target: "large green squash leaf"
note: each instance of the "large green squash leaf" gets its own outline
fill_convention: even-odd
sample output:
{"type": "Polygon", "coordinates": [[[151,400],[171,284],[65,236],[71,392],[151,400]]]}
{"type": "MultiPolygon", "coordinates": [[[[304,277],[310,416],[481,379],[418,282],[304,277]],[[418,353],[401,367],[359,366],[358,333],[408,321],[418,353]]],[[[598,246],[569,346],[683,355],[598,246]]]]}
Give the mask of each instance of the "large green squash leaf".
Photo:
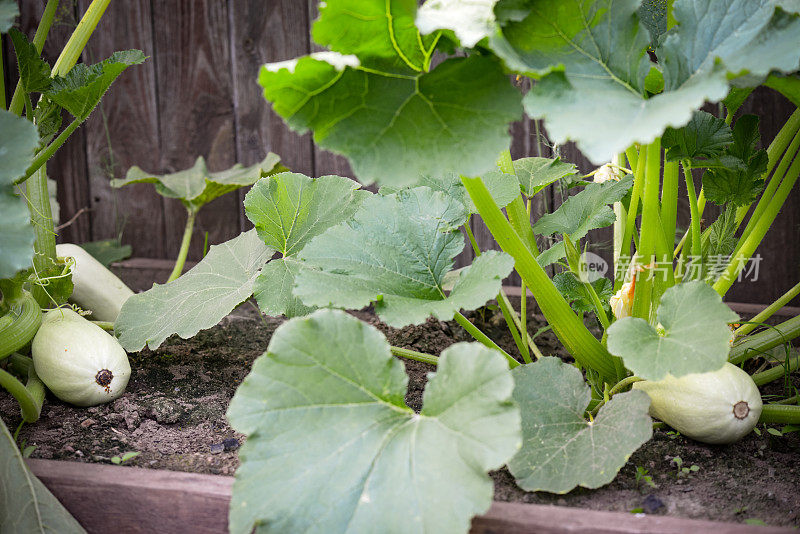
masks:
{"type": "Polygon", "coordinates": [[[311,239],[331,227],[349,219],[361,204],[372,193],[359,189],[358,183],[350,179],[337,176],[325,176],[314,179],[295,173],[282,173],[258,182],[245,197],[244,205],[247,216],[255,226],[260,237],[269,246],[279,251],[283,257],[275,259],[265,266],[255,283],[254,293],[259,306],[263,312],[273,316],[284,315],[291,317],[308,313],[315,308],[303,304],[292,292],[297,275],[302,267],[302,262],[297,261],[297,255],[311,239]]]}
{"type": "Polygon", "coordinates": [[[468,532],[471,517],[489,509],[494,485],[485,472],[503,465],[520,446],[519,409],[509,400],[514,384],[505,359],[498,353],[477,344],[457,344],[442,352],[436,373],[428,380],[421,414],[415,414],[404,402],[407,384],[403,364],[392,356],[386,339],[376,329],[341,311],[320,310],[308,317],[292,319],[276,330],[266,353],[255,361],[252,371],[237,390],[227,413],[234,429],[249,436],[241,450],[230,510],[230,533],[247,534],[254,528],[258,532],[310,532],[321,533],[356,532],[409,533],[468,532]]]}
{"type": "Polygon", "coordinates": [[[514,18],[490,38],[491,45],[512,69],[542,78],[525,97],[525,107],[529,115],[546,119],[549,137],[560,144],[571,138],[587,156],[597,164],[605,162],[634,142],[650,142],[669,126],[680,127],[689,121],[693,112],[706,101],[717,101],[728,95],[728,74],[739,84],[757,84],[772,70],[791,72],[798,68],[800,50],[794,45],[800,38],[800,23],[798,16],[776,8],[777,2],[770,0],[676,0],[673,12],[679,26],[668,32],[656,53],[663,71],[664,91],[648,97],[644,80],[653,67],[645,53],[650,40],[638,17],[640,0],[600,0],[592,2],[534,0],[525,4],[527,16],[514,18]]]}
{"type": "Polygon", "coordinates": [[[56,532],[60,534],[86,533],[80,525],[37,478],[28,469],[14,440],[2,420],[0,420],[0,532],[40,534],[56,532]]]}
{"type": "Polygon", "coordinates": [[[559,157],[554,159],[538,157],[519,158],[513,162],[515,172],[523,192],[526,196],[531,197],[535,195],[547,186],[561,179],[577,174],[577,167],[573,164],[561,161],[559,157]]]}
{"type": "Polygon", "coordinates": [[[385,196],[377,195],[365,200],[352,220],[332,228],[310,242],[299,255],[309,268],[301,270],[296,279],[295,293],[306,305],[331,306],[347,309],[359,309],[375,301],[375,311],[385,323],[397,327],[424,322],[431,315],[444,320],[450,320],[460,308],[472,309],[483,304],[500,290],[501,281],[513,268],[513,260],[505,253],[489,252],[477,258],[469,268],[463,270],[449,295],[445,295],[443,284],[446,273],[452,269],[455,257],[464,248],[464,239],[458,228],[465,222],[467,213],[462,204],[426,187],[420,187],[385,196]]]}
{"type": "Polygon", "coordinates": [[[113,53],[109,58],[93,65],[77,64],[64,76],[57,76],[45,94],[50,100],[66,110],[79,120],[85,120],[97,105],[104,94],[119,75],[130,66],[144,62],[145,58],[144,54],[138,50],[127,50],[113,53]]]}
{"type": "Polygon", "coordinates": [[[254,282],[261,269],[275,251],[263,243],[254,228],[222,244],[210,247],[208,254],[193,268],[176,280],[163,285],[155,285],[148,291],[129,297],[122,308],[115,324],[115,330],[123,347],[128,351],[139,351],[146,345],[152,349],[158,348],[169,335],[176,334],[185,339],[217,324],[236,306],[252,295],[254,282]]]}
{"type": "Polygon", "coordinates": [[[155,175],[144,171],[135,165],[128,170],[125,179],[115,179],[110,182],[114,188],[139,183],[153,183],[160,195],[170,198],[180,199],[184,206],[191,211],[196,212],[204,205],[218,197],[242,187],[252,185],[263,177],[287,170],[280,163],[280,156],[270,152],[261,162],[247,167],[237,164],[226,170],[213,173],[209,171],[202,156],[198,157],[193,167],[167,175],[155,175]]]}
{"type": "Polygon", "coordinates": [[[512,372],[515,382],[513,398],[519,406],[522,417],[523,446],[507,465],[520,487],[528,491],[547,491],[557,493],[565,493],[578,486],[594,489],[611,482],[633,452],[651,438],[652,422],[648,414],[650,398],[638,390],[616,395],[602,408],[593,420],[588,421],[584,415],[592,395],[578,369],[552,357],[546,357],[532,364],[520,366],[512,372]]]}
{"type": "Polygon", "coordinates": [[[347,156],[359,181],[365,184],[376,182],[398,186],[413,184],[423,174],[438,176],[448,171],[470,176],[481,175],[491,170],[498,154],[510,145],[509,124],[521,115],[520,94],[509,82],[498,61],[487,56],[448,59],[430,72],[421,72],[406,66],[399,60],[376,62],[326,51],[286,62],[265,65],[259,78],[266,98],[292,129],[301,133],[312,129],[317,146],[347,156]]]}
{"type": "Polygon", "coordinates": [[[33,153],[38,144],[39,139],[36,128],[32,123],[4,110],[0,110],[0,215],[0,278],[9,278],[19,270],[31,266],[33,254],[34,233],[27,208],[14,193],[13,181],[23,175],[33,159],[33,153]]]}
{"type": "Polygon", "coordinates": [[[636,376],[648,380],[660,380],[668,374],[678,377],[688,374],[714,371],[721,368],[727,360],[730,347],[731,330],[728,325],[739,318],[721,299],[719,294],[703,281],[693,281],[671,287],[663,294],[657,314],[657,320],[663,328],[663,334],[640,318],[626,317],[613,323],[608,330],[608,351],[622,358],[625,364],[636,376]]]}
{"type": "Polygon", "coordinates": [[[417,13],[416,24],[422,34],[429,34],[441,29],[452,30],[463,47],[472,47],[493,32],[496,26],[495,20],[494,7],[498,0],[427,0],[417,13]]]}

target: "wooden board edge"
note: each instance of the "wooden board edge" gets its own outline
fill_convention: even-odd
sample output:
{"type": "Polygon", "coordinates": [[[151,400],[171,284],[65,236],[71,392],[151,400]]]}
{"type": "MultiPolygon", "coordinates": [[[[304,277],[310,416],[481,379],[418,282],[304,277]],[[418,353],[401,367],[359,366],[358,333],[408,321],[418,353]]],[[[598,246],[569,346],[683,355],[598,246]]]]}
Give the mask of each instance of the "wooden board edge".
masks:
{"type": "MultiPolygon", "coordinates": [[[[118,532],[173,532],[218,533],[227,531],[227,515],[233,483],[233,477],[39,459],[28,459],[28,464],[33,472],[84,526],[88,532],[107,532],[110,525],[118,532]]],[[[674,534],[714,530],[734,534],[750,533],[777,534],[793,532],[793,528],[763,527],[662,516],[650,516],[543,505],[499,502],[495,501],[487,513],[473,520],[471,534],[518,534],[534,532],[544,534],[590,533],[625,534],[643,533],[674,534]]]]}

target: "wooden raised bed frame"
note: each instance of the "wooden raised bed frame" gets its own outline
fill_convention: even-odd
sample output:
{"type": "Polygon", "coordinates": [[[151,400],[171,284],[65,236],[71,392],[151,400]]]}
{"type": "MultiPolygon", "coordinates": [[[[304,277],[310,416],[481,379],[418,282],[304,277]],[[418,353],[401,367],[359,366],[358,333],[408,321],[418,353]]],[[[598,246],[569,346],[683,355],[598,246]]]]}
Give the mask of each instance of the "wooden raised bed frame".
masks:
{"type": "MultiPolygon", "coordinates": [[[[73,462],[29,459],[28,464],[34,473],[90,533],[173,533],[214,534],[227,532],[227,520],[233,477],[73,462]]],[[[785,534],[797,531],[781,527],[756,527],[748,525],[695,520],[664,516],[650,516],[541,505],[494,502],[487,513],[473,519],[471,534],[576,534],[580,533],[617,534],[651,533],[662,534],[682,534],[695,532],[785,534]]]]}
{"type": "MultiPolygon", "coordinates": [[[[227,532],[227,520],[233,477],[52,460],[29,459],[28,464],[33,472],[77,519],[89,533],[123,532],[128,533],[181,533],[206,534],[227,532]]],[[[696,520],[674,517],[599,511],[553,506],[499,502],[495,501],[487,513],[473,519],[471,534],[571,534],[582,533],[615,534],[653,533],[660,534],[679,534],[695,532],[786,534],[797,530],[781,527],[758,527],[749,525],[696,520]]],[[[141,259],[136,258],[116,265],[114,270],[125,279],[138,276],[138,280],[129,282],[135,288],[144,289],[142,280],[163,282],[172,267],[172,261],[141,259]]],[[[734,303],[730,306],[736,311],[744,313],[758,313],[764,306],[734,303]]],[[[787,307],[780,310],[779,315],[799,315],[800,309],[787,307]]],[[[520,296],[520,288],[506,288],[511,296],[520,296]]]]}

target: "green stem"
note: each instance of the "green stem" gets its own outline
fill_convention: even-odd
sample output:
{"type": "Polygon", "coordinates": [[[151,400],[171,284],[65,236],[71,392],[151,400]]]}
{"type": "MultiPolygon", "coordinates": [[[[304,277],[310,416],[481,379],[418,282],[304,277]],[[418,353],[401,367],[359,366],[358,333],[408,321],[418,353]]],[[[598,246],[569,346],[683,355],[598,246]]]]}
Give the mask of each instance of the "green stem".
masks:
{"type": "Polygon", "coordinates": [[[35,371],[29,375],[28,381],[31,386],[30,389],[7,371],[0,369],[0,385],[8,391],[19,403],[23,419],[23,421],[30,423],[37,421],[40,415],[42,405],[44,397],[44,387],[40,380],[35,375],[35,371]]]}
{"type": "MultiPolygon", "coordinates": [[[[638,212],[639,200],[642,194],[644,187],[647,152],[643,148],[635,157],[636,151],[634,148],[629,148],[625,155],[632,166],[635,160],[634,181],[630,203],[628,207],[627,218],[621,243],[621,248],[620,257],[627,260],[631,259],[630,249],[632,239],[636,230],[636,220],[638,212]]],[[[619,290],[623,283],[627,273],[625,269],[615,269],[614,291],[619,290]]]]}
{"type": "Polygon", "coordinates": [[[468,218],[466,222],[463,226],[473,249],[474,253],[476,257],[481,255],[481,251],[477,243],[473,233],[470,227],[470,218],[468,218]]]}
{"type": "Polygon", "coordinates": [[[195,220],[197,212],[187,209],[187,219],[178,256],[176,260],[174,268],[167,281],[167,284],[181,276],[189,250],[195,220]]]}
{"type": "Polygon", "coordinates": [[[691,231],[692,255],[695,261],[701,261],[702,251],[701,239],[700,216],[697,197],[691,170],[690,164],[688,160],[684,160],[682,164],[687,191],[689,198],[689,202],[691,217],[691,231]]]}
{"type": "Polygon", "coordinates": [[[598,371],[603,378],[614,379],[616,372],[612,357],[575,314],[558,290],[496,204],[480,178],[469,178],[462,176],[463,183],[488,228],[503,250],[508,253],[515,259],[516,269],[526,284],[533,292],[539,306],[559,339],[581,365],[598,371]]]}
{"type": "MultiPolygon", "coordinates": [[[[40,275],[50,266],[51,261],[56,259],[55,236],[51,205],[45,168],[41,166],[26,183],[26,198],[35,236],[33,262],[34,272],[40,275]]],[[[32,289],[33,296],[41,307],[47,307],[50,303],[50,297],[42,286],[34,285],[32,289]]]]}
{"type": "Polygon", "coordinates": [[[505,356],[509,363],[509,367],[512,369],[520,365],[517,361],[493,341],[484,333],[474,325],[465,317],[460,312],[456,312],[454,319],[460,325],[475,339],[486,346],[500,352],[505,356]]]}
{"type": "Polygon", "coordinates": [[[44,149],[38,153],[31,164],[24,175],[13,183],[18,184],[23,182],[32,176],[45,165],[45,164],[67,140],[82,123],[81,119],[76,119],[64,129],[59,136],[44,149]]]}
{"type": "Polygon", "coordinates": [[[12,306],[12,311],[8,314],[13,318],[12,322],[0,330],[0,360],[24,347],[31,341],[38,330],[42,320],[41,308],[33,297],[29,294],[25,293],[20,302],[12,306]]]}
{"type": "Polygon", "coordinates": [[[432,355],[400,347],[392,346],[390,348],[393,355],[432,365],[438,365],[438,358],[432,355]]]}
{"type": "Polygon", "coordinates": [[[523,340],[512,316],[515,313],[507,299],[500,298],[506,295],[501,291],[497,300],[506,323],[519,352],[525,363],[530,363],[532,362],[529,351],[523,340]]]}
{"type": "MultiPolygon", "coordinates": [[[[663,232],[661,225],[659,199],[661,160],[660,138],[656,138],[653,142],[646,146],[646,161],[642,203],[642,214],[639,246],[637,252],[637,264],[642,265],[650,265],[656,252],[659,234],[663,232]]],[[[632,316],[637,317],[650,321],[654,281],[656,270],[653,269],[637,278],[632,309],[632,316]]]]}
{"type": "Polygon", "coordinates": [[[800,316],[796,316],[775,326],[771,327],[764,331],[747,337],[731,349],[728,360],[735,365],[739,364],[766,351],[800,336],[800,316]]]}
{"type": "Polygon", "coordinates": [[[800,406],[794,405],[764,404],[762,410],[759,420],[760,423],[772,423],[795,424],[800,424],[800,406]]]}
{"type": "Polygon", "coordinates": [[[536,257],[540,254],[530,221],[530,217],[521,195],[520,195],[505,208],[508,215],[508,219],[511,225],[525,244],[529,251],[536,257]]]}
{"type": "Polygon", "coordinates": [[[608,393],[610,397],[619,392],[628,386],[634,383],[639,382],[645,380],[635,376],[629,376],[621,380],[610,389],[608,393]]]}
{"type": "Polygon", "coordinates": [[[796,370],[800,365],[800,354],[793,354],[787,361],[761,372],[752,375],[752,378],[755,383],[759,387],[783,377],[796,370]]]}
{"type": "Polygon", "coordinates": [[[797,405],[800,401],[800,393],[799,395],[795,395],[779,401],[771,403],[769,404],[778,404],[782,405],[791,404],[797,405]]]}
{"type": "Polygon", "coordinates": [[[725,271],[715,283],[713,287],[723,297],[730,288],[761,242],[783,206],[800,174],[800,157],[796,157],[794,161],[787,171],[785,176],[764,212],[754,224],[752,231],[746,239],[740,241],[741,246],[733,254],[725,271]]]}
{"type": "Polygon", "coordinates": [[[679,165],[677,161],[665,161],[663,172],[663,179],[661,201],[661,220],[670,250],[674,247],[674,243],[676,230],[676,224],[679,182],[679,165]]]}
{"type": "Polygon", "coordinates": [[[103,15],[111,0],[93,0],[66,44],[53,67],[52,72],[53,76],[58,75],[63,76],[67,74],[77,62],[89,39],[103,15]]]}
{"type": "MultiPolygon", "coordinates": [[[[35,34],[33,42],[38,54],[41,54],[43,48],[56,14],[59,0],[48,0],[35,34]]],[[[19,116],[23,108],[23,93],[21,79],[17,84],[14,91],[9,110],[19,116]]]]}
{"type": "Polygon", "coordinates": [[[800,283],[798,283],[775,301],[745,324],[740,327],[734,332],[736,336],[743,336],[748,334],[757,327],[762,324],[774,314],[800,293],[800,283]]]}
{"type": "Polygon", "coordinates": [[[2,103],[2,109],[5,110],[7,109],[6,93],[5,92],[5,79],[3,67],[3,63],[2,59],[3,55],[2,39],[0,39],[0,103],[2,103]]]}

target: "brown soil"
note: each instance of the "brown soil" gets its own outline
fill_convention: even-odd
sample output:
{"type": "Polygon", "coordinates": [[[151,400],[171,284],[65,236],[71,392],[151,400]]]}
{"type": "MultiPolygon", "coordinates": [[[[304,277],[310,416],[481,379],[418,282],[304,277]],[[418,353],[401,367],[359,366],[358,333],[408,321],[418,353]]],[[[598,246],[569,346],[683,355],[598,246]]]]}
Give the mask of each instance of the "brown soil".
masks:
{"type": "MultiPolygon", "coordinates": [[[[157,350],[130,355],[133,373],[126,393],[113,403],[83,410],[68,406],[48,394],[40,422],[22,427],[19,440],[34,448],[31,457],[87,462],[108,462],[130,450],[141,453],[125,464],[149,468],[231,475],[238,465],[236,450],[245,437],[233,431],[224,417],[226,408],[236,388],[249,371],[253,360],[265,350],[270,338],[283,319],[260,318],[250,305],[243,305],[216,327],[186,341],[172,337],[157,350]]],[[[796,491],[800,475],[800,436],[797,431],[778,437],[762,431],[730,447],[706,446],[664,430],[656,430],[654,438],[633,455],[612,484],[598,490],[577,489],[565,495],[527,493],[517,488],[507,470],[493,472],[496,500],[552,504],[591,509],[662,514],[727,521],[759,520],[772,525],[800,525],[800,494],[796,491]],[[681,457],[685,467],[696,465],[698,470],[678,477],[674,457],[681,457]],[[636,481],[637,466],[647,469],[655,487],[636,481]]],[[[368,310],[353,314],[383,330],[391,344],[436,354],[454,342],[468,340],[468,335],[455,323],[430,320],[425,324],[396,330],[383,325],[368,310]]],[[[467,315],[505,349],[516,354],[515,347],[497,312],[484,310],[467,315]]],[[[418,411],[427,374],[435,369],[430,365],[404,360],[410,378],[407,403],[418,411]]],[[[21,420],[14,400],[0,390],[0,415],[12,431],[21,420]]],[[[550,331],[536,338],[544,353],[568,357],[550,331]]],[[[530,330],[534,333],[543,322],[531,315],[530,330]]],[[[798,377],[793,378],[795,388],[800,385],[798,377]]]]}

